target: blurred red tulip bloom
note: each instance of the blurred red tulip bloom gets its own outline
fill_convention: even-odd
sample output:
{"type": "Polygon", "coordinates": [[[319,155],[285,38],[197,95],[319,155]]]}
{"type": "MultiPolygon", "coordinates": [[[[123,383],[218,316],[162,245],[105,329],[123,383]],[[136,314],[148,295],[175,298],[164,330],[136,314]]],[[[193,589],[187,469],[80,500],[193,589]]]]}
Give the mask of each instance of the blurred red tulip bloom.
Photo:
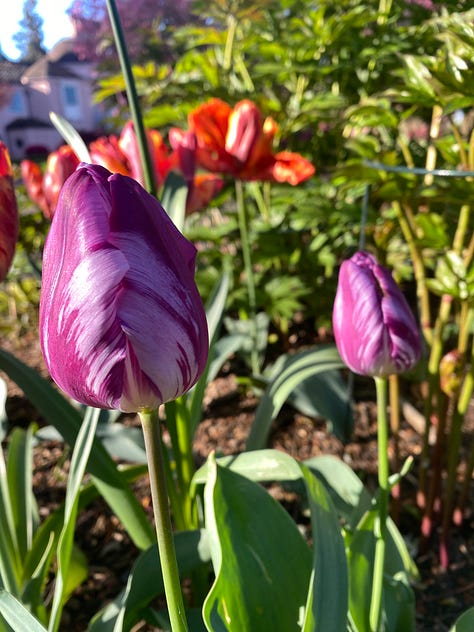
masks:
{"type": "Polygon", "coordinates": [[[60,191],[65,182],[74,172],[79,164],[79,159],[73,150],[69,145],[63,145],[56,151],[49,154],[44,175],[42,188],[45,196],[49,211],[48,217],[51,218],[55,211],[57,204],[60,191]]]}
{"type": "Polygon", "coordinates": [[[220,192],[224,185],[224,180],[220,177],[214,174],[199,174],[194,177],[193,185],[188,194],[186,204],[186,215],[200,211],[207,207],[213,198],[220,192]]]}
{"type": "Polygon", "coordinates": [[[18,236],[19,226],[19,219],[13,181],[13,175],[11,162],[8,150],[5,144],[0,141],[0,281],[4,280],[7,274],[14,256],[15,248],[18,236]]]}
{"type": "Polygon", "coordinates": [[[48,155],[44,174],[37,163],[27,160],[21,161],[21,172],[27,193],[31,200],[37,204],[48,219],[51,219],[55,211],[60,191],[63,185],[68,178],[76,169],[80,162],[78,157],[69,145],[64,145],[48,155]]]}
{"type": "Polygon", "coordinates": [[[196,155],[198,164],[212,172],[226,173],[243,180],[267,180],[279,182],[287,182],[293,185],[298,184],[312,176],[315,171],[314,166],[300,154],[289,152],[273,153],[273,141],[278,128],[277,124],[270,116],[264,120],[258,107],[250,100],[239,101],[233,109],[221,99],[212,99],[191,112],[188,117],[189,129],[195,133],[197,141],[196,155]]]}

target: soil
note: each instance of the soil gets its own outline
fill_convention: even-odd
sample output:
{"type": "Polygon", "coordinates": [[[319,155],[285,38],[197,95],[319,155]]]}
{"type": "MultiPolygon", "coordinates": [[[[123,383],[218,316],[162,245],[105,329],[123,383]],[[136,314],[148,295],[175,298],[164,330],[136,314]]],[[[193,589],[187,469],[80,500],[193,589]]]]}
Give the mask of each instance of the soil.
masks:
{"type": "MultiPolygon", "coordinates": [[[[411,549],[420,573],[420,581],[415,585],[418,632],[447,632],[458,616],[474,604],[474,516],[467,516],[462,525],[453,527],[451,534],[449,567],[443,570],[439,564],[436,533],[421,553],[419,549],[419,516],[416,504],[416,478],[413,473],[404,479],[400,494],[401,500],[392,499],[391,512],[411,549]]],[[[65,608],[62,629],[71,632],[84,632],[92,615],[123,588],[130,568],[138,552],[119,523],[103,501],[97,500],[79,515],[75,538],[90,562],[89,577],[75,592],[65,608]]],[[[288,406],[284,406],[273,427],[268,446],[283,451],[300,460],[322,454],[332,454],[348,463],[370,489],[376,486],[377,461],[376,422],[374,395],[369,383],[362,381],[355,386],[355,426],[351,440],[344,444],[328,432],[325,420],[306,417],[288,406]]],[[[222,454],[235,454],[243,450],[252,422],[257,400],[252,391],[242,387],[237,379],[239,367],[230,362],[206,391],[204,417],[195,436],[194,448],[196,464],[201,465],[212,450],[222,454]]],[[[34,490],[43,520],[64,498],[69,458],[69,450],[61,442],[43,441],[36,446],[34,454],[34,490]]],[[[8,388],[7,413],[10,425],[27,426],[33,419],[42,424],[41,418],[19,388],[3,373],[8,388]]],[[[36,335],[29,333],[18,338],[8,337],[2,341],[2,346],[42,374],[47,376],[36,335]]],[[[419,429],[413,421],[402,416],[398,444],[400,463],[410,454],[418,464],[422,443],[419,429]]],[[[145,476],[135,490],[151,517],[151,501],[145,476]]],[[[274,493],[290,509],[292,501],[280,488],[274,493]]],[[[144,625],[137,626],[134,630],[158,630],[144,625]]],[[[138,420],[130,416],[124,422],[138,425],[138,420]]],[[[392,441],[391,456],[393,462],[394,454],[392,441]]]]}

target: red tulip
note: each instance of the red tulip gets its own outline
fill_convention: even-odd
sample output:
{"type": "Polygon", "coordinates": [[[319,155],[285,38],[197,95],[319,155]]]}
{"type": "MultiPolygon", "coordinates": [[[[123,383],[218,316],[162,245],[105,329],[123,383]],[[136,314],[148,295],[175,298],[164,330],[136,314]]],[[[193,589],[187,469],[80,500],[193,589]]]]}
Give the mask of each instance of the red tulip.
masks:
{"type": "Polygon", "coordinates": [[[57,150],[48,155],[44,174],[38,164],[28,160],[21,161],[21,172],[28,196],[34,202],[40,207],[44,215],[49,219],[51,219],[55,211],[60,191],[67,178],[74,172],[79,163],[79,159],[71,147],[67,145],[63,145],[57,150]]]}
{"type": "Polygon", "coordinates": [[[48,207],[47,217],[51,218],[55,211],[57,204],[60,191],[66,181],[76,169],[80,162],[77,156],[70,146],[65,145],[48,155],[42,186],[48,207]]]}
{"type": "Polygon", "coordinates": [[[242,180],[266,180],[298,184],[315,173],[315,167],[299,154],[289,152],[273,153],[273,141],[278,128],[276,122],[270,117],[264,120],[258,107],[251,100],[242,100],[232,109],[229,105],[219,99],[212,99],[189,114],[189,127],[197,136],[197,160],[200,165],[211,172],[227,173],[242,180]]]}
{"type": "Polygon", "coordinates": [[[13,181],[13,174],[11,162],[8,150],[5,144],[0,141],[0,281],[5,279],[13,259],[17,239],[19,230],[19,219],[13,181]]]}
{"type": "Polygon", "coordinates": [[[49,207],[43,189],[43,173],[39,165],[33,161],[25,159],[21,161],[21,173],[28,197],[38,206],[46,216],[49,216],[49,207]]]}

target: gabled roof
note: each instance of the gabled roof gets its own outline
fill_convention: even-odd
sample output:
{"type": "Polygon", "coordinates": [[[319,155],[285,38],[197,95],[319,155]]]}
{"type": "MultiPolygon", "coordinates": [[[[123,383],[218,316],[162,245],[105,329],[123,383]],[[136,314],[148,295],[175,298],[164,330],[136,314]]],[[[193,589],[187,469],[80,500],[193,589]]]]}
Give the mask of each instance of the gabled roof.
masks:
{"type": "Polygon", "coordinates": [[[23,63],[10,61],[3,57],[0,57],[0,83],[16,84],[20,82],[21,77],[29,66],[23,63]]]}
{"type": "Polygon", "coordinates": [[[70,69],[69,64],[85,64],[74,51],[74,40],[69,38],[61,40],[44,56],[39,59],[25,70],[23,75],[27,81],[34,78],[54,77],[73,78],[79,77],[70,69]]]}
{"type": "Polygon", "coordinates": [[[38,60],[24,71],[23,76],[26,80],[37,78],[52,77],[75,78],[79,76],[60,63],[50,61],[47,55],[38,60]]]}

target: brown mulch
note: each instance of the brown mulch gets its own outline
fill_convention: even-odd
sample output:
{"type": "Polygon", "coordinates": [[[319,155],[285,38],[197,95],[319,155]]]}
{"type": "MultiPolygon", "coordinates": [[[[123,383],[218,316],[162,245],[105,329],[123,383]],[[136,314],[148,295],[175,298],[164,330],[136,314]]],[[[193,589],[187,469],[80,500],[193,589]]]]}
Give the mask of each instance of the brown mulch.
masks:
{"type": "MultiPolygon", "coordinates": [[[[402,503],[391,508],[399,515],[399,527],[411,547],[420,573],[420,582],[414,587],[417,601],[417,632],[447,632],[457,617],[474,604],[474,516],[469,517],[461,527],[452,528],[450,567],[446,570],[439,568],[436,539],[421,553],[417,551],[418,525],[416,503],[416,477],[408,474],[401,489],[402,503]]],[[[79,515],[76,532],[77,542],[90,562],[89,577],[75,592],[65,608],[62,629],[74,632],[84,631],[92,615],[123,588],[137,551],[119,522],[100,498],[79,515]]],[[[272,429],[269,447],[281,450],[300,460],[323,454],[332,454],[344,460],[361,478],[370,490],[375,488],[377,469],[376,417],[373,393],[363,384],[354,409],[355,427],[351,440],[344,444],[328,432],[324,420],[308,418],[289,407],[284,407],[272,429]]],[[[201,465],[212,450],[219,454],[235,454],[243,450],[252,422],[257,400],[252,391],[240,386],[231,363],[209,387],[205,399],[204,417],[196,433],[194,445],[196,464],[201,465]]],[[[64,499],[70,451],[61,443],[45,440],[35,448],[33,485],[42,520],[64,499]]],[[[10,424],[25,427],[33,420],[41,423],[37,413],[18,387],[4,375],[8,386],[7,412],[10,424]]],[[[30,334],[17,339],[8,337],[1,342],[3,347],[43,374],[47,375],[36,337],[30,334]]],[[[399,440],[400,462],[409,455],[419,457],[422,439],[410,423],[402,418],[399,440]]],[[[146,479],[136,486],[136,491],[144,507],[152,514],[146,479]]],[[[144,625],[135,630],[152,630],[144,625]]],[[[280,500],[285,501],[283,491],[280,500]]]]}

